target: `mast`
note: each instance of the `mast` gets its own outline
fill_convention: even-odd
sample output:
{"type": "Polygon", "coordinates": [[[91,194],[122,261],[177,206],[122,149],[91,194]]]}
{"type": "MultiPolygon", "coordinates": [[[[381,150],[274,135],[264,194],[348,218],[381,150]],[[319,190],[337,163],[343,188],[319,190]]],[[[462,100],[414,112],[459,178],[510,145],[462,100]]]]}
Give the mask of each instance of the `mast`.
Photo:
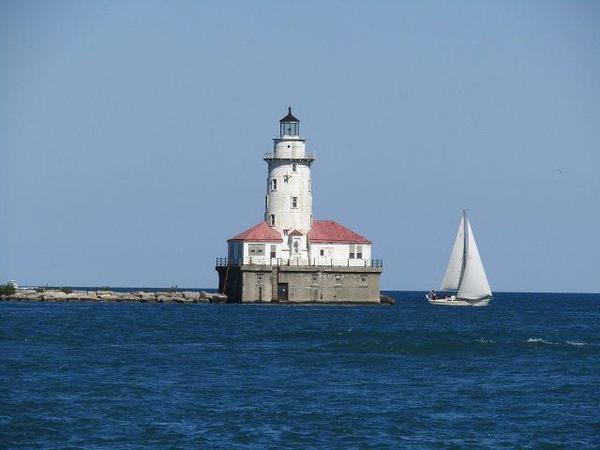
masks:
{"type": "Polygon", "coordinates": [[[463,209],[462,215],[463,229],[463,251],[461,268],[458,286],[459,290],[464,277],[468,254],[468,242],[469,238],[468,233],[468,223],[467,210],[463,209]]]}

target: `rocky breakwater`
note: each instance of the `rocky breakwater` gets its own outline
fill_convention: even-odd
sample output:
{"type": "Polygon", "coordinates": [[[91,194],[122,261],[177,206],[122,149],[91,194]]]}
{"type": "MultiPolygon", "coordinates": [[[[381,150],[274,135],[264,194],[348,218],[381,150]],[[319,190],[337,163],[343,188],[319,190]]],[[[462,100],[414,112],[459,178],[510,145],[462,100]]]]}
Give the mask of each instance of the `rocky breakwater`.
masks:
{"type": "Polygon", "coordinates": [[[37,290],[19,289],[12,295],[2,296],[1,300],[16,301],[63,302],[131,302],[154,303],[181,303],[185,304],[198,303],[223,303],[227,302],[227,296],[223,294],[200,291],[150,291],[144,290],[132,292],[120,292],[109,290],[67,290],[51,289],[37,290]]]}

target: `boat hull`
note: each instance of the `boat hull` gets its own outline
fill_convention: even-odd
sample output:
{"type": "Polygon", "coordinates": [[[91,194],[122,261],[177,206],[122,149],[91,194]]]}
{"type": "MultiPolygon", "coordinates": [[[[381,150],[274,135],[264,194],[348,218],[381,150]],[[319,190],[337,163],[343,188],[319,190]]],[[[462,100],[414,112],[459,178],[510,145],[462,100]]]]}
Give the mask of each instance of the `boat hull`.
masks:
{"type": "Polygon", "coordinates": [[[474,300],[457,298],[453,296],[441,298],[431,298],[426,294],[426,299],[430,304],[440,306],[487,306],[491,298],[489,297],[481,299],[476,299],[474,300]]]}

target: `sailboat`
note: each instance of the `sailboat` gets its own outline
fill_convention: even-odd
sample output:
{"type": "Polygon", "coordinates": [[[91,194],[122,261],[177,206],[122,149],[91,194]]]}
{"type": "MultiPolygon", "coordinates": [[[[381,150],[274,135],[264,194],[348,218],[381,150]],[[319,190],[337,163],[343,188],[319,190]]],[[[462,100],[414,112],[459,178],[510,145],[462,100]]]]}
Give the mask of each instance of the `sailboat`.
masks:
{"type": "Polygon", "coordinates": [[[435,305],[464,306],[486,306],[492,298],[492,294],[477,247],[466,210],[463,210],[462,216],[448,265],[442,283],[440,291],[455,293],[454,295],[438,295],[433,290],[425,296],[428,302],[435,305]]]}

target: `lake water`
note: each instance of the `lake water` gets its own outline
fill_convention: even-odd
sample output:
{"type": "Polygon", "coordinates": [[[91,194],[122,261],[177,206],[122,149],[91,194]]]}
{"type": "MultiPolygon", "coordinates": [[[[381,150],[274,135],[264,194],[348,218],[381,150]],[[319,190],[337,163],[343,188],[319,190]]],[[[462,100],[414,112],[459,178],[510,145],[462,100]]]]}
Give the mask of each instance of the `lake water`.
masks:
{"type": "Polygon", "coordinates": [[[385,307],[57,303],[0,303],[0,448],[87,448],[91,449],[178,448],[344,448],[600,448],[600,295],[556,294],[497,294],[488,308],[447,308],[427,305],[421,292],[393,292],[397,305],[385,307]]]}

